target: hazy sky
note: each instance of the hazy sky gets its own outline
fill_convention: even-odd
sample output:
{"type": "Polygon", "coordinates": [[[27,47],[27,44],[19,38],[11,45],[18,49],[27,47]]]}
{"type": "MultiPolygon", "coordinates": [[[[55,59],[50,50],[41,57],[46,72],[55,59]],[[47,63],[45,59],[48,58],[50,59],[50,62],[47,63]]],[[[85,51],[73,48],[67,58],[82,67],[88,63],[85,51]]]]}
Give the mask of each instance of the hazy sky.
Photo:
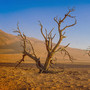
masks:
{"type": "MultiPolygon", "coordinates": [[[[56,15],[57,16],[59,17],[57,18],[64,17],[64,14],[68,12],[68,8],[70,8],[74,7],[75,9],[75,11],[71,13],[72,15],[76,16],[77,21],[77,25],[66,30],[66,34],[67,38],[60,44],[65,45],[71,42],[70,47],[76,48],[85,49],[89,46],[90,46],[90,0],[0,0],[0,29],[8,33],[14,34],[17,35],[12,31],[17,28],[16,27],[17,21],[19,21],[21,30],[23,32],[28,36],[40,39],[41,40],[43,40],[43,38],[40,32],[39,19],[42,23],[44,28],[46,28],[49,32],[54,26],[55,28],[56,29],[52,32],[55,33],[58,35],[57,30],[57,25],[54,21],[53,19],[56,15]]],[[[68,18],[63,24],[63,26],[68,24],[72,22],[73,22],[73,20],[68,18]]],[[[59,41],[58,40],[58,36],[57,36],[54,41],[55,42],[59,41]]]]}

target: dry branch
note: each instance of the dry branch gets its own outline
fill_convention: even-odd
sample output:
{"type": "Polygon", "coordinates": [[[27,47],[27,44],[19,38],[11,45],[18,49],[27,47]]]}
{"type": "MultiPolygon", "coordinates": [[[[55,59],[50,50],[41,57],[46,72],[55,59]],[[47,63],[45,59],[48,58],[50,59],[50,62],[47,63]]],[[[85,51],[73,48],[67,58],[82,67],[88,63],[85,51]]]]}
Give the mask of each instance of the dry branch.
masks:
{"type": "Polygon", "coordinates": [[[24,33],[22,34],[19,28],[19,25],[17,23],[17,30],[13,31],[16,32],[17,32],[21,38],[23,43],[22,47],[23,49],[23,54],[22,58],[18,63],[16,66],[16,67],[24,61],[25,56],[28,56],[33,59],[36,63],[37,68],[41,71],[42,70],[44,69],[43,66],[40,61],[40,58],[37,58],[37,57],[34,50],[32,43],[27,39],[25,34],[24,33]],[[27,52],[26,47],[27,49],[27,44],[28,42],[30,46],[33,53],[32,54],[27,52]]]}

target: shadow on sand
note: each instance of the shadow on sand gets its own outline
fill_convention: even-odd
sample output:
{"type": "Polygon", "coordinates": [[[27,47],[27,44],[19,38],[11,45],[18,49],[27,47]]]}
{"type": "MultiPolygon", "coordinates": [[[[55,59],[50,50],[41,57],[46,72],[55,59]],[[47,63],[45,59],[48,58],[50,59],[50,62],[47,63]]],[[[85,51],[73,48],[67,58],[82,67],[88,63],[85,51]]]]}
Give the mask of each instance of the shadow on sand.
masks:
{"type": "MultiPolygon", "coordinates": [[[[90,68],[90,65],[77,64],[57,64],[59,63],[55,64],[56,67],[60,67],[69,68],[90,68]]],[[[15,67],[16,65],[16,63],[0,63],[0,66],[11,67],[15,67]]],[[[35,66],[35,64],[33,63],[22,63],[17,67],[28,67],[35,66]]]]}

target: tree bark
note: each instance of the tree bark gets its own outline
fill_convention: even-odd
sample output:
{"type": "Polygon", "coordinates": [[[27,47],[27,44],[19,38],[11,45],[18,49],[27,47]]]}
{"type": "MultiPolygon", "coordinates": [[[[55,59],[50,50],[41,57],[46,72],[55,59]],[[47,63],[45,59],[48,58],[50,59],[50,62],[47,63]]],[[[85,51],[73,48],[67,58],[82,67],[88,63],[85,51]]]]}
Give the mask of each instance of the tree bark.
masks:
{"type": "Polygon", "coordinates": [[[44,66],[44,70],[47,71],[49,67],[51,59],[52,59],[53,54],[51,53],[50,52],[47,56],[44,66]]]}

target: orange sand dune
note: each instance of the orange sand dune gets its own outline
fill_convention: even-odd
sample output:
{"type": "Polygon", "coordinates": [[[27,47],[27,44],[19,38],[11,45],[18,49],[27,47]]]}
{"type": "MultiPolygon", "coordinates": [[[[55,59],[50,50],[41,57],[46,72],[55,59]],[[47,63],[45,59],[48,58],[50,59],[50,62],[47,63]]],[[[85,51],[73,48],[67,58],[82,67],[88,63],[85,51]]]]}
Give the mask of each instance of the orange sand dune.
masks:
{"type": "MultiPolygon", "coordinates": [[[[18,54],[23,52],[23,50],[21,46],[21,42],[19,37],[17,36],[12,35],[4,32],[1,30],[0,31],[0,61],[3,60],[1,61],[5,60],[2,58],[8,57],[8,58],[12,57],[13,58],[14,54],[18,54]],[[12,54],[13,54],[13,55],[9,55],[12,54]]],[[[36,39],[34,38],[28,38],[32,43],[33,46],[35,50],[37,56],[41,58],[42,61],[45,60],[45,59],[47,55],[47,53],[44,42],[36,39]]],[[[86,51],[78,49],[68,47],[67,49],[68,51],[71,55],[72,56],[75,58],[74,62],[89,62],[90,64],[90,57],[87,55],[85,55],[86,51]]],[[[63,55],[59,52],[57,53],[56,53],[55,57],[56,57],[58,61],[62,62],[63,60],[63,55]]],[[[65,60],[65,62],[67,58],[68,60],[68,57],[66,57],[65,60]]],[[[15,60],[15,57],[14,58],[15,60]]]]}

